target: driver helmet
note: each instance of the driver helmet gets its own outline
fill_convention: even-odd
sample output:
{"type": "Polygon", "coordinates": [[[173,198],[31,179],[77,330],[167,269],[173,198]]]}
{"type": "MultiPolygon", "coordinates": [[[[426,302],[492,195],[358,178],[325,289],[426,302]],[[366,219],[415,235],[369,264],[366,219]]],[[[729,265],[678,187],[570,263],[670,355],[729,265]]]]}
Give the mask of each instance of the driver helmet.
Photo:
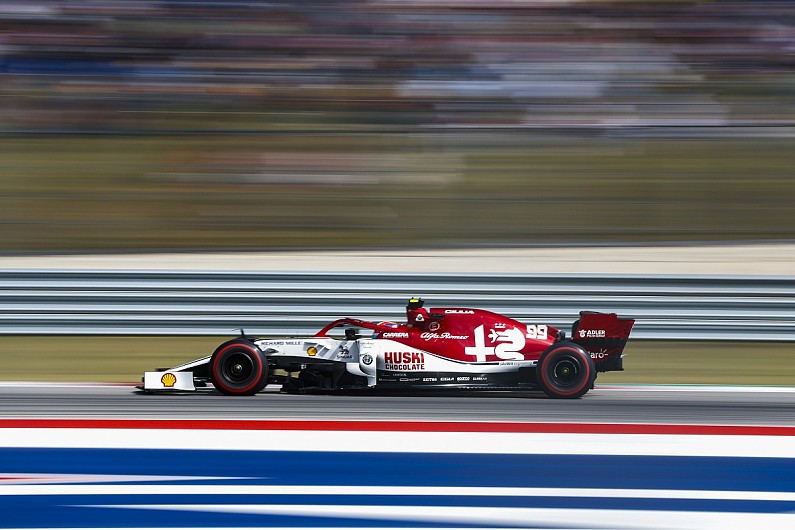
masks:
{"type": "Polygon", "coordinates": [[[422,308],[424,304],[424,302],[421,298],[417,297],[413,297],[409,299],[409,300],[406,307],[407,310],[418,309],[422,308]]]}

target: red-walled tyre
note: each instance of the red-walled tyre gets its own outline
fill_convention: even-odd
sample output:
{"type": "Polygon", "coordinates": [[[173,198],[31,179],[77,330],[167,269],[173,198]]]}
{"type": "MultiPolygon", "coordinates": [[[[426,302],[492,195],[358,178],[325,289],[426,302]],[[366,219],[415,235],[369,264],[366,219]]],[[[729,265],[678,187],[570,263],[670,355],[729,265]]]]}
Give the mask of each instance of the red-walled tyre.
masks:
{"type": "Polygon", "coordinates": [[[581,347],[573,343],[557,343],[543,353],[539,360],[536,373],[538,385],[551,398],[567,398],[571,399],[581,397],[593,387],[596,375],[595,366],[588,352],[581,347]]]}
{"type": "Polygon", "coordinates": [[[242,396],[254,395],[266,386],[268,378],[268,367],[267,360],[259,348],[249,341],[238,339],[223,344],[216,349],[210,360],[209,367],[210,379],[215,388],[224,394],[242,396]]]}

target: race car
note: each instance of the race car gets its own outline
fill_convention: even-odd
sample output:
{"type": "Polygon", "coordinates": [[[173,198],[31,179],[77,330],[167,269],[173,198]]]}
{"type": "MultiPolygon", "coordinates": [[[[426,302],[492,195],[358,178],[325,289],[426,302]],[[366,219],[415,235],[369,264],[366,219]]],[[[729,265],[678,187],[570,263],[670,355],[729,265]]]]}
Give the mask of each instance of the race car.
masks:
{"type": "Polygon", "coordinates": [[[281,384],[281,391],[294,393],[369,390],[500,390],[515,391],[540,389],[551,398],[579,398],[593,388],[597,372],[623,370],[623,351],[634,323],[633,319],[618,317],[615,313],[581,312],[568,339],[564,331],[546,324],[522,322],[487,310],[459,307],[425,308],[422,298],[411,298],[406,307],[406,323],[373,322],[352,318],[342,318],[329,323],[313,336],[275,339],[248,336],[241,329],[241,336],[223,343],[209,356],[171,368],[145,373],[141,389],[146,392],[191,391],[211,385],[225,395],[254,395],[270,384],[281,384]]]}

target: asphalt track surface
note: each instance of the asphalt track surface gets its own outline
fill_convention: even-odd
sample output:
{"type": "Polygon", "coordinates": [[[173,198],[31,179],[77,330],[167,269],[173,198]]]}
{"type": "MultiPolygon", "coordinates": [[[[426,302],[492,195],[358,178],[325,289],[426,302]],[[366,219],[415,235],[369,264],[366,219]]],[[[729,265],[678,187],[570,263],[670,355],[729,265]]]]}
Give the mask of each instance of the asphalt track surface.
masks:
{"type": "Polygon", "coordinates": [[[795,426],[795,388],[711,387],[598,386],[584,397],[576,400],[552,400],[539,393],[441,394],[437,393],[409,394],[282,395],[275,387],[253,397],[228,397],[211,390],[179,395],[143,394],[131,386],[109,386],[6,383],[0,385],[0,418],[109,418],[242,419],[466,421],[604,423],[637,423],[795,426]]]}

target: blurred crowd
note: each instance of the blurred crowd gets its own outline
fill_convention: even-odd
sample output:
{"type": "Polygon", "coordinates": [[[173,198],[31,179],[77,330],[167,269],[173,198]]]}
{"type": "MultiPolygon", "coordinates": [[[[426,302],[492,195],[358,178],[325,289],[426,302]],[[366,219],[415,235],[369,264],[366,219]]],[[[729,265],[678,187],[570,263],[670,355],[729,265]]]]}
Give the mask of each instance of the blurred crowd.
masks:
{"type": "Polygon", "coordinates": [[[660,241],[794,238],[795,14],[792,0],[763,1],[527,0],[0,0],[0,251],[127,248],[253,248],[378,245],[507,244],[613,241],[660,241]]]}
{"type": "Polygon", "coordinates": [[[99,0],[1,0],[0,9],[0,132],[125,132],[278,131],[455,128],[642,127],[791,126],[795,120],[795,12],[791,1],[656,1],[450,0],[285,0],[281,1],[99,0]]]}

